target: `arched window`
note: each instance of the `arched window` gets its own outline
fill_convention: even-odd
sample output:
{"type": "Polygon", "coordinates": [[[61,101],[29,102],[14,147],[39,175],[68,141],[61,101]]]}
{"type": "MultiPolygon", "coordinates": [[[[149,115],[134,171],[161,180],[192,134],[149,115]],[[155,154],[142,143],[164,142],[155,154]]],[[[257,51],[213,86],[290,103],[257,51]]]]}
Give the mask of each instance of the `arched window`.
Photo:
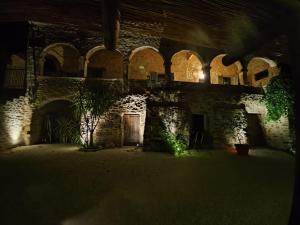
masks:
{"type": "Polygon", "coordinates": [[[173,55],[172,60],[172,65],[171,70],[174,75],[174,80],[176,81],[189,82],[204,82],[204,74],[202,70],[202,64],[197,54],[191,51],[185,50],[183,50],[173,55]]]}
{"type": "Polygon", "coordinates": [[[42,52],[40,56],[40,74],[45,76],[70,77],[75,77],[79,76],[79,59],[80,55],[76,48],[71,45],[63,43],[59,43],[48,46],[42,52]]]}
{"type": "Polygon", "coordinates": [[[85,69],[85,76],[88,77],[95,77],[107,79],[122,79],[123,77],[123,59],[121,53],[117,51],[113,51],[107,50],[102,47],[99,46],[92,49],[88,52],[86,56],[85,69]]]}
{"type": "Polygon", "coordinates": [[[248,81],[251,86],[257,87],[267,85],[273,77],[279,75],[280,70],[275,62],[267,58],[255,57],[249,63],[247,68],[248,72],[247,75],[248,81]]]}
{"type": "Polygon", "coordinates": [[[155,77],[156,78],[166,79],[165,78],[164,60],[163,58],[159,52],[159,51],[154,48],[150,47],[142,47],[134,50],[131,55],[129,59],[128,74],[128,78],[131,79],[143,80],[155,77]]]}
{"type": "Polygon", "coordinates": [[[235,85],[239,85],[239,84],[243,85],[244,83],[242,71],[242,66],[240,62],[236,62],[232,65],[226,66],[223,64],[222,60],[225,55],[226,54],[222,54],[217,56],[212,60],[210,67],[211,65],[211,83],[214,84],[235,85]]]}

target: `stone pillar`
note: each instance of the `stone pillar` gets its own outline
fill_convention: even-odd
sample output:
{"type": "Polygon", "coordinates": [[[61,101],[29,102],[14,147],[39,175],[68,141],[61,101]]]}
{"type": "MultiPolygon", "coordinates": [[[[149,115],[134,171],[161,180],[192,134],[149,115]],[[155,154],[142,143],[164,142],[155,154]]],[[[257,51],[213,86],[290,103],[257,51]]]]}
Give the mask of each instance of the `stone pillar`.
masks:
{"type": "Polygon", "coordinates": [[[44,71],[45,59],[43,56],[43,58],[39,60],[39,76],[44,76],[44,71]]]}
{"type": "Polygon", "coordinates": [[[83,76],[84,78],[88,77],[88,69],[89,59],[86,58],[84,61],[84,72],[83,76]]]}
{"type": "Polygon", "coordinates": [[[81,77],[84,77],[85,75],[85,58],[84,56],[80,56],[78,62],[79,66],[78,68],[79,74],[77,74],[81,77]]]}
{"type": "MultiPolygon", "coordinates": [[[[27,90],[26,91],[29,96],[33,98],[34,98],[35,94],[35,91],[37,87],[37,81],[36,77],[37,75],[35,69],[34,52],[32,47],[28,47],[27,50],[26,55],[26,75],[25,79],[24,86],[27,90]]],[[[44,63],[40,63],[43,65],[44,65],[44,63]]]]}
{"type": "Polygon", "coordinates": [[[120,9],[120,4],[119,0],[103,0],[102,3],[102,9],[103,7],[102,14],[102,24],[104,39],[104,44],[107,50],[113,50],[117,49],[118,41],[119,41],[120,29],[120,12],[119,7],[120,9]]]}
{"type": "Polygon", "coordinates": [[[247,67],[243,67],[242,72],[243,84],[240,82],[239,81],[240,85],[250,85],[250,83],[248,79],[248,71],[247,67]]]}
{"type": "Polygon", "coordinates": [[[204,83],[209,84],[211,84],[211,78],[210,74],[211,68],[210,64],[205,64],[202,68],[202,69],[204,76],[204,83]]]}
{"type": "Polygon", "coordinates": [[[164,65],[165,69],[165,73],[167,77],[167,80],[171,82],[172,81],[174,81],[174,75],[175,74],[171,73],[171,68],[172,64],[171,60],[165,60],[164,65]]]}

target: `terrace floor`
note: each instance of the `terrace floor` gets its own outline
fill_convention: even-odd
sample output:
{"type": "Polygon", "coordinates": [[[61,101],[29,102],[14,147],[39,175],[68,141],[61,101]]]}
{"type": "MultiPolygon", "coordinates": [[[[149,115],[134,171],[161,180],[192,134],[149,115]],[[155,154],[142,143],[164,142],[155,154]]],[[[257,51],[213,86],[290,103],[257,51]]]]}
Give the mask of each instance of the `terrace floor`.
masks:
{"type": "Polygon", "coordinates": [[[263,149],[252,150],[249,157],[233,155],[223,151],[206,151],[195,153],[191,156],[175,157],[165,153],[142,152],[129,149],[115,149],[86,153],[78,151],[79,147],[70,145],[39,145],[15,148],[12,152],[0,154],[0,225],[158,225],[282,225],[287,224],[292,196],[294,159],[286,153],[263,149]]]}

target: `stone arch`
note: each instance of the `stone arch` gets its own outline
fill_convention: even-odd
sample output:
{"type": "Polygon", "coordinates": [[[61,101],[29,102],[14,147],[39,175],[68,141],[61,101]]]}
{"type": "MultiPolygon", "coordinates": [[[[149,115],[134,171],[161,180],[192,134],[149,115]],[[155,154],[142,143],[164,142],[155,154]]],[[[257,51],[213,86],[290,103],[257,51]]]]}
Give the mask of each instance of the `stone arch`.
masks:
{"type": "Polygon", "coordinates": [[[164,59],[160,52],[156,49],[154,47],[148,46],[145,46],[137,48],[136,49],[132,51],[129,58],[128,71],[128,79],[132,79],[141,80],[149,79],[151,77],[156,77],[156,79],[159,75],[162,76],[164,80],[166,78],[165,77],[164,59]]]}
{"type": "Polygon", "coordinates": [[[84,74],[85,77],[97,77],[107,79],[122,79],[123,77],[123,57],[121,53],[119,51],[115,50],[114,51],[108,50],[103,46],[96,46],[87,52],[85,61],[84,74]]]}
{"type": "Polygon", "coordinates": [[[200,57],[196,52],[188,50],[181,50],[173,55],[171,61],[172,62],[171,71],[174,75],[174,81],[191,82],[204,82],[205,77],[203,71],[202,72],[203,63],[202,59],[200,57]]]}
{"type": "Polygon", "coordinates": [[[41,52],[39,60],[40,71],[40,75],[45,76],[49,76],[70,77],[78,77],[80,68],[80,56],[79,52],[73,45],[66,43],[55,43],[48,46],[41,52]]]}
{"type": "Polygon", "coordinates": [[[242,70],[243,68],[241,62],[238,61],[231,65],[227,66],[224,65],[222,61],[223,57],[227,54],[220,54],[213,58],[210,65],[211,69],[210,76],[211,74],[211,83],[214,84],[223,84],[240,85],[238,84],[244,85],[243,75],[242,70]]]}
{"type": "MultiPolygon", "coordinates": [[[[48,137],[53,135],[53,133],[49,134],[46,134],[46,129],[45,128],[49,121],[53,121],[53,119],[57,118],[66,117],[71,118],[73,114],[72,107],[72,101],[71,101],[67,99],[53,99],[50,101],[45,102],[38,107],[33,110],[33,112],[31,122],[31,130],[30,143],[32,144],[45,143],[49,142],[48,137]]],[[[52,143],[57,142],[57,137],[52,137],[52,143]]],[[[54,131],[54,126],[56,125],[50,125],[51,128],[52,126],[52,131],[54,131]]],[[[49,129],[47,129],[48,133],[49,129]]]]}
{"type": "Polygon", "coordinates": [[[248,81],[251,86],[258,87],[267,85],[273,77],[279,75],[280,71],[280,70],[277,65],[273,60],[267,58],[259,57],[253,57],[249,62],[247,68],[247,75],[248,81]]]}

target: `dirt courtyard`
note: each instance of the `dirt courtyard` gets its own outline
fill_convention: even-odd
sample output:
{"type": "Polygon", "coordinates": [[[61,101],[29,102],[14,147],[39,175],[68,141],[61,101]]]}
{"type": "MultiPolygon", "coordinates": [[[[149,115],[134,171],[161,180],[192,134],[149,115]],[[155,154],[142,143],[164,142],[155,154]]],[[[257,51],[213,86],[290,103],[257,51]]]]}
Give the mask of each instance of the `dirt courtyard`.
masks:
{"type": "Polygon", "coordinates": [[[80,147],[69,145],[38,145],[16,148],[11,153],[0,153],[0,176],[1,180],[0,193],[0,225],[158,225],[280,225],[287,224],[292,197],[294,158],[285,153],[262,149],[252,150],[249,157],[233,155],[223,151],[207,151],[196,153],[192,156],[174,157],[165,153],[157,153],[133,151],[129,149],[113,149],[87,153],[77,151],[80,147]]]}

